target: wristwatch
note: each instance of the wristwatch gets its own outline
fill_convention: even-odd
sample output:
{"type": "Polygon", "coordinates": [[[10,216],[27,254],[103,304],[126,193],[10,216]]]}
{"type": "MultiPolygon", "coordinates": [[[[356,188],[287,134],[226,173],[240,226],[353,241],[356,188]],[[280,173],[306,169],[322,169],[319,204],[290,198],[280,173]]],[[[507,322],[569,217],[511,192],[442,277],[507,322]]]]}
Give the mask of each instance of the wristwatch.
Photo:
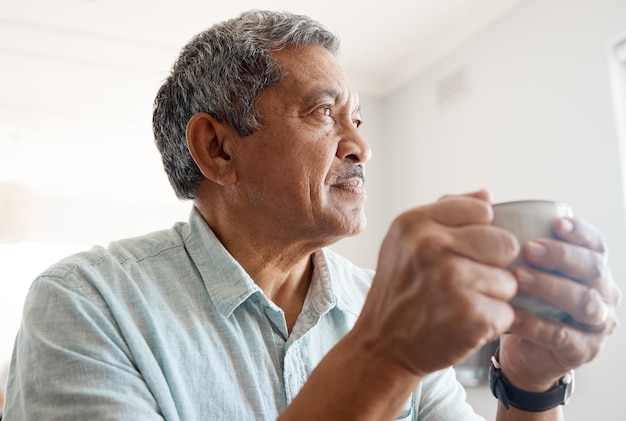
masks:
{"type": "Polygon", "coordinates": [[[541,393],[534,393],[521,390],[512,385],[503,375],[497,357],[499,349],[495,353],[491,358],[491,364],[489,372],[489,382],[490,388],[494,396],[501,402],[505,409],[509,410],[509,405],[525,411],[538,412],[545,411],[554,407],[567,404],[574,390],[574,371],[572,370],[558,381],[558,385],[554,388],[548,391],[541,393]]]}

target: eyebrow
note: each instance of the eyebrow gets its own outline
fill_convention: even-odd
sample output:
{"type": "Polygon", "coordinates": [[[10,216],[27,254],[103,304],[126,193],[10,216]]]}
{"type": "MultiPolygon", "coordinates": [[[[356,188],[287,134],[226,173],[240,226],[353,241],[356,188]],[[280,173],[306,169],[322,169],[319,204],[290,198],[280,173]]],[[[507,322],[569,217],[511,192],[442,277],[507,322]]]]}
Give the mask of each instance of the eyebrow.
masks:
{"type": "MultiPolygon", "coordinates": [[[[306,105],[326,97],[331,98],[336,101],[344,96],[344,92],[338,89],[330,87],[321,87],[313,89],[304,95],[303,101],[306,105]]],[[[361,114],[361,107],[359,102],[356,109],[352,111],[361,114]]]]}
{"type": "Polygon", "coordinates": [[[343,95],[338,89],[327,87],[322,87],[313,89],[306,94],[303,99],[307,103],[316,101],[323,97],[329,97],[335,99],[339,98],[343,95]]]}

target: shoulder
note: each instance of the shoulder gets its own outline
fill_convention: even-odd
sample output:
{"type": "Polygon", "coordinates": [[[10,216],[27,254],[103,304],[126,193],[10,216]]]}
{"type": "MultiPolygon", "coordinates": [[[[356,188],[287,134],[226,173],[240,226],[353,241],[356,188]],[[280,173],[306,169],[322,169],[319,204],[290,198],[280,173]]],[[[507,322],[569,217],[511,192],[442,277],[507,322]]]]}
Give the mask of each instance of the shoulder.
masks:
{"type": "Polygon", "coordinates": [[[175,261],[178,253],[184,253],[184,245],[181,227],[183,223],[177,223],[172,229],[153,232],[145,235],[111,242],[107,247],[95,246],[89,250],[71,255],[54,264],[39,275],[32,287],[44,281],[60,284],[70,287],[82,288],[87,284],[94,284],[105,278],[110,279],[118,275],[136,271],[142,266],[149,267],[159,261],[163,264],[168,261],[175,261]]]}

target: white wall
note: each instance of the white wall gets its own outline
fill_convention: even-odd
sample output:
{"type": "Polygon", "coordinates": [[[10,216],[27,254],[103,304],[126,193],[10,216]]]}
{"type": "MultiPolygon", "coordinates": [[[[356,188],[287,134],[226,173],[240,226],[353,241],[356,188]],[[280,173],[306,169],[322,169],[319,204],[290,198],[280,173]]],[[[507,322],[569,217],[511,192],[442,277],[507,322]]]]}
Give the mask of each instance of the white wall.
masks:
{"type": "MultiPolygon", "coordinates": [[[[523,198],[554,198],[569,202],[578,214],[598,225],[606,234],[610,244],[614,277],[621,282],[626,276],[626,236],[622,178],[607,69],[608,40],[626,31],[626,0],[528,0],[399,90],[385,98],[362,97],[365,121],[363,132],[373,148],[373,158],[366,170],[368,193],[368,227],[362,235],[341,242],[335,248],[363,266],[374,267],[380,243],[393,216],[406,208],[432,201],[444,194],[462,192],[482,187],[492,188],[499,200],[523,198]],[[437,82],[460,69],[465,73],[466,90],[448,103],[440,104],[437,98],[437,82]]],[[[169,191],[163,176],[163,192],[136,193],[137,186],[113,186],[141,199],[111,203],[98,200],[100,183],[96,183],[86,200],[79,199],[85,187],[74,198],[42,194],[38,197],[46,211],[30,241],[45,241],[46,233],[81,246],[168,226],[188,213],[188,204],[180,205],[169,191]]],[[[599,360],[579,371],[577,390],[566,412],[570,421],[596,419],[606,421],[622,419],[620,374],[626,373],[626,337],[622,329],[611,341],[599,360]]],[[[469,398],[488,418],[496,404],[484,389],[471,389],[469,398]]],[[[41,269],[28,266],[28,281],[41,269]]],[[[18,268],[31,262],[10,262],[18,268]]],[[[82,177],[93,178],[86,167],[82,177]]],[[[5,286],[19,280],[5,278],[5,286]]],[[[8,261],[13,254],[0,253],[8,261]]]]}
{"type": "MultiPolygon", "coordinates": [[[[388,224],[389,216],[415,205],[432,201],[447,193],[458,193],[488,186],[501,201],[524,198],[549,198],[568,202],[578,215],[592,222],[604,231],[610,246],[614,276],[623,287],[626,273],[626,231],[622,176],[611,94],[607,55],[609,40],[626,31],[626,0],[531,0],[521,5],[384,100],[382,111],[383,127],[375,134],[382,135],[374,146],[386,150],[385,171],[376,172],[385,179],[369,189],[381,188],[391,194],[391,201],[369,201],[369,212],[381,217],[382,224],[388,224]],[[464,74],[465,88],[456,98],[441,104],[437,96],[438,82],[459,70],[464,74]]],[[[621,374],[626,373],[626,336],[622,329],[613,337],[599,359],[579,370],[576,395],[566,409],[567,420],[623,420],[621,374]]],[[[470,400],[490,418],[495,404],[485,389],[470,390],[470,400]]],[[[383,195],[375,190],[370,196],[383,195]]]]}

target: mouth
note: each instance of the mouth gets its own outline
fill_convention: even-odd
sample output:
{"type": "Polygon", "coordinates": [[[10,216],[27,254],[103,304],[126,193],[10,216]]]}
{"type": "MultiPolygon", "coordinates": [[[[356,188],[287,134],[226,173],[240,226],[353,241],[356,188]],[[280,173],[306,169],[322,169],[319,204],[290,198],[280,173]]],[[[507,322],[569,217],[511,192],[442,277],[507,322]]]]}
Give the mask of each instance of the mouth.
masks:
{"type": "Polygon", "coordinates": [[[359,166],[355,166],[349,170],[337,177],[337,178],[331,185],[331,187],[343,190],[351,193],[358,194],[365,194],[364,183],[365,180],[363,168],[359,166]]]}
{"type": "Polygon", "coordinates": [[[362,194],[365,190],[363,186],[363,180],[356,178],[350,178],[352,179],[343,180],[339,182],[334,183],[331,187],[336,188],[353,193],[358,194],[362,194]]]}

